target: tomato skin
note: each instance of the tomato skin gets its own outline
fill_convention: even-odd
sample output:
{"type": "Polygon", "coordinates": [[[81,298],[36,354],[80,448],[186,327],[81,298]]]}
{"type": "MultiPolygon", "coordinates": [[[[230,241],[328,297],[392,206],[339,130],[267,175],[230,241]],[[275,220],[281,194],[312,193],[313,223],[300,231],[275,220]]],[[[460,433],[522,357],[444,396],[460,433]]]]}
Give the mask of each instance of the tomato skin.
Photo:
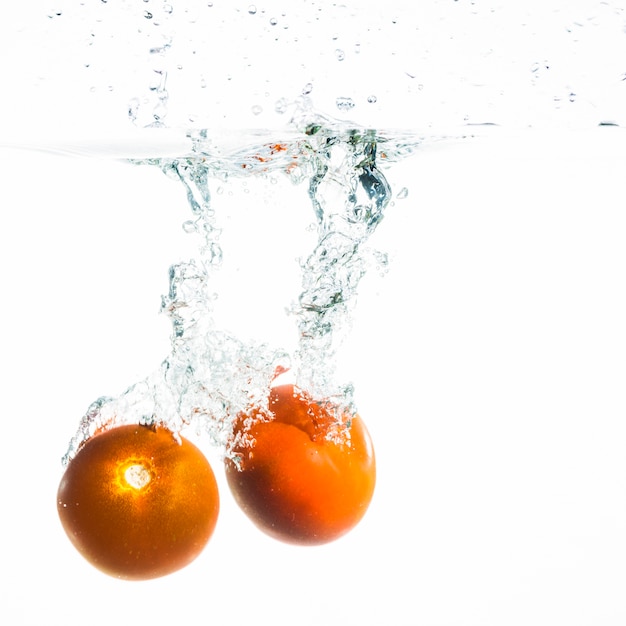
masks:
{"type": "Polygon", "coordinates": [[[283,542],[301,545],[319,545],[337,539],[352,529],[363,517],[373,496],[376,474],[374,450],[368,431],[360,417],[352,418],[349,442],[338,443],[325,438],[334,421],[330,414],[307,396],[295,390],[293,385],[282,385],[271,389],[269,403],[274,419],[264,422],[259,414],[252,415],[252,423],[247,429],[243,415],[235,423],[234,436],[245,433],[252,442],[249,446],[236,437],[232,451],[239,462],[226,458],[225,467],[228,484],[239,506],[260,530],[283,542]]]}
{"type": "Polygon", "coordinates": [[[219,513],[219,498],[216,480],[208,461],[197,447],[182,437],[180,445],[168,429],[135,425],[115,427],[94,436],[85,443],[68,465],[59,486],[57,504],[60,520],[71,542],[92,565],[109,575],[126,580],[144,580],[167,575],[185,566],[198,556],[212,535],[219,513]]]}

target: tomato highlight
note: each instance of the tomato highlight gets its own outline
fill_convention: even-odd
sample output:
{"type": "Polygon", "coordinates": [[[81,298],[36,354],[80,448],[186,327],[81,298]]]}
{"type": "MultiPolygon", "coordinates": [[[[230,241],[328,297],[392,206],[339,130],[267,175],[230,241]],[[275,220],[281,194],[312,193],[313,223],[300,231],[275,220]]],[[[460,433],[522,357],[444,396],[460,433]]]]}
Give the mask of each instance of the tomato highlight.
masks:
{"type": "Polygon", "coordinates": [[[167,575],[187,565],[200,554],[214,531],[219,511],[219,498],[216,480],[208,461],[197,447],[182,437],[177,441],[172,432],[164,428],[135,425],[124,425],[101,432],[87,441],[68,464],[58,489],[57,506],[61,523],[70,540],[87,561],[105,573],[125,580],[144,580],[167,575]]]}

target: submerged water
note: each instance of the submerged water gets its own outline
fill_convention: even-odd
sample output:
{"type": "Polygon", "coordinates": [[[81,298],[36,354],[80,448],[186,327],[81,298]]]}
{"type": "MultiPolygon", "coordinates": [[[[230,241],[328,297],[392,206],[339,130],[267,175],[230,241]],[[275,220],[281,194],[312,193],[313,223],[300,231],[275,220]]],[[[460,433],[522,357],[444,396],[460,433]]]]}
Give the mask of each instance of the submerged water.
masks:
{"type": "MultiPolygon", "coordinates": [[[[343,423],[356,412],[351,382],[337,379],[336,354],[347,334],[360,280],[372,268],[383,271],[387,263],[386,254],[371,248],[368,241],[384,217],[393,195],[384,172],[394,163],[414,153],[425,139],[413,133],[386,132],[340,125],[320,116],[292,131],[280,134],[252,130],[224,136],[204,130],[187,133],[188,149],[183,154],[130,159],[138,166],[156,166],[183,185],[190,209],[182,228],[199,242],[194,256],[169,268],[169,291],[162,296],[161,311],[172,321],[171,352],[151,374],[132,385],[118,397],[101,397],[94,401],[82,419],[63,461],[67,464],[84,441],[99,429],[126,423],[162,424],[176,432],[188,426],[205,433],[226,455],[233,419],[241,412],[266,405],[268,390],[276,376],[285,375],[317,400],[333,406],[340,434],[343,423]],[[214,283],[228,249],[222,251],[219,196],[211,190],[228,179],[281,176],[304,189],[302,207],[294,208],[311,213],[316,244],[300,258],[301,288],[286,311],[285,323],[296,325],[298,341],[295,349],[247,341],[218,326],[214,313],[216,298],[214,283]]],[[[401,197],[407,194],[405,188],[394,191],[401,197]]]]}

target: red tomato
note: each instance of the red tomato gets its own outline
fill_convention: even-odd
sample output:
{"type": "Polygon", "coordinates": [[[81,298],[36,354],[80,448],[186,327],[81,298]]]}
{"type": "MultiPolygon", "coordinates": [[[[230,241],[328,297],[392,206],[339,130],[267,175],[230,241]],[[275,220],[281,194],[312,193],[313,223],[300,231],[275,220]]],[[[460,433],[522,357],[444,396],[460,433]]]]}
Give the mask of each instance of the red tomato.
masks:
{"type": "Polygon", "coordinates": [[[242,415],[235,422],[232,455],[238,460],[225,459],[227,481],[239,506],[260,529],[275,538],[289,543],[305,545],[323,544],[335,540],[353,528],[365,514],[374,492],[376,470],[372,442],[363,422],[358,416],[351,420],[348,439],[340,442],[327,438],[336,422],[327,410],[289,384],[271,388],[269,403],[271,420],[255,412],[251,417],[242,415]]]}
{"type": "Polygon", "coordinates": [[[96,435],[85,443],[68,465],[59,487],[57,502],[59,516],[66,533],[79,552],[93,565],[111,576],[131,580],[156,578],[173,572],[190,563],[204,548],[215,528],[219,509],[218,489],[212,469],[201,451],[187,440],[177,441],[168,429],[134,425],[114,427],[96,435]]]}

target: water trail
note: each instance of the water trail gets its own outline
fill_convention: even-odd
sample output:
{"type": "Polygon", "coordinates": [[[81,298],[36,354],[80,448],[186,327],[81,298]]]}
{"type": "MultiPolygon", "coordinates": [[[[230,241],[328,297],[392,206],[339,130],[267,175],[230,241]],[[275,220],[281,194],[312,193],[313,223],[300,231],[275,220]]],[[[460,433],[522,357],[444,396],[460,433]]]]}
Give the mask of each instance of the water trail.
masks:
{"type": "Polygon", "coordinates": [[[318,242],[314,249],[302,264],[302,292],[295,310],[300,336],[300,343],[296,358],[296,382],[314,397],[330,399],[338,410],[338,415],[354,413],[351,384],[341,385],[335,380],[335,368],[337,351],[348,330],[360,280],[372,262],[385,266],[385,255],[377,255],[365,246],[382,218],[391,197],[391,189],[376,160],[377,140],[375,133],[368,131],[363,134],[353,131],[345,137],[328,136],[323,139],[322,146],[315,151],[315,167],[309,183],[309,194],[317,220],[318,242]]]}

